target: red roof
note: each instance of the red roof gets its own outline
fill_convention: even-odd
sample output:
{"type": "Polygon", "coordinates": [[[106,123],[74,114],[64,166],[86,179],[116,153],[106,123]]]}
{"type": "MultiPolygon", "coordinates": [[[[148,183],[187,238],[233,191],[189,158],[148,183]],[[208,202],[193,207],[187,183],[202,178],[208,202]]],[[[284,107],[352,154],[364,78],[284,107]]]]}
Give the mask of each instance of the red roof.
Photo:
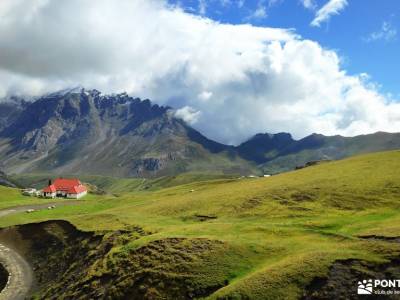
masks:
{"type": "Polygon", "coordinates": [[[43,192],[49,192],[53,193],[57,191],[62,191],[71,194],[78,194],[87,191],[87,188],[83,185],[81,183],[78,179],[70,179],[59,178],[55,179],[54,183],[47,187],[43,189],[43,192]]]}
{"type": "Polygon", "coordinates": [[[82,185],[78,186],[76,186],[68,190],[68,193],[73,194],[79,194],[83,192],[87,191],[86,187],[82,185]]]}
{"type": "Polygon", "coordinates": [[[56,180],[55,178],[53,185],[58,189],[67,189],[72,187],[81,185],[81,182],[77,179],[71,179],[57,178],[56,180]]]}
{"type": "Polygon", "coordinates": [[[43,192],[49,193],[53,193],[56,192],[56,189],[54,185],[53,184],[43,189],[43,192]]]}

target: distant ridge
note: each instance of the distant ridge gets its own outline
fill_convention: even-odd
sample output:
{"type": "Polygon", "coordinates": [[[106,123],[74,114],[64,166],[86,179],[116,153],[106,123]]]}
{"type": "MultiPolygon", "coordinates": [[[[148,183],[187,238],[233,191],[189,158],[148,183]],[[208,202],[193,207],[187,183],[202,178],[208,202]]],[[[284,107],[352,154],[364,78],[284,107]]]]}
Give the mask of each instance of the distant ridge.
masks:
{"type": "Polygon", "coordinates": [[[6,109],[12,104],[3,103],[4,109],[0,111],[3,126],[0,130],[0,165],[7,173],[46,172],[78,174],[97,174],[115,176],[148,177],[178,174],[184,172],[203,172],[245,174],[257,172],[254,163],[244,160],[230,147],[208,139],[180,119],[175,118],[170,108],[152,104],[149,99],[143,100],[131,97],[125,93],[110,95],[102,95],[98,90],[86,90],[79,87],[45,95],[30,103],[26,103],[15,111],[13,118],[7,117],[6,109]]]}
{"type": "Polygon", "coordinates": [[[372,134],[361,135],[353,137],[344,137],[339,135],[331,136],[325,136],[321,134],[312,134],[300,140],[294,140],[289,133],[281,133],[273,135],[269,134],[258,134],[238,147],[239,154],[249,160],[256,162],[265,173],[277,173],[294,169],[298,166],[302,166],[311,161],[328,160],[335,160],[340,159],[358,154],[381,151],[400,149],[400,133],[377,132],[372,134]]]}
{"type": "Polygon", "coordinates": [[[339,159],[357,154],[378,151],[400,149],[400,134],[380,132],[353,137],[331,136],[313,134],[299,140],[294,140],[290,133],[259,133],[237,147],[225,145],[209,139],[180,119],[175,118],[171,108],[152,104],[150,100],[143,100],[131,97],[125,93],[106,95],[97,90],[87,90],[82,87],[76,87],[45,95],[31,102],[19,97],[12,97],[0,103],[0,168],[9,173],[46,172],[76,174],[94,174],[114,176],[143,177],[155,177],[190,172],[245,175],[254,174],[272,174],[294,169],[311,161],[339,159]]]}

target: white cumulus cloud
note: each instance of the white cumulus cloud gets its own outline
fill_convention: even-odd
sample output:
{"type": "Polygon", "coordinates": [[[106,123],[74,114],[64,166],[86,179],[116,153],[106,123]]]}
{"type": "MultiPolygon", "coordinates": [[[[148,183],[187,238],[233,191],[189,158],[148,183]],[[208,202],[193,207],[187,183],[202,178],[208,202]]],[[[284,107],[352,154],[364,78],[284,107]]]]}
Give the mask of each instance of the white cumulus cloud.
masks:
{"type": "MultiPolygon", "coordinates": [[[[332,15],[336,15],[340,13],[348,4],[348,0],[329,0],[324,6],[317,11],[315,17],[311,23],[311,26],[319,27],[322,23],[328,21],[331,17],[332,15]]],[[[308,2],[307,0],[303,2],[308,2]]]]}
{"type": "Polygon", "coordinates": [[[190,14],[161,0],[70,0],[66,1],[48,0],[1,0],[0,8],[0,97],[15,93],[37,95],[80,84],[88,88],[95,88],[107,93],[125,91],[134,96],[151,99],[157,103],[175,108],[175,115],[187,121],[207,136],[222,142],[236,144],[259,132],[291,132],[298,138],[313,133],[352,135],[377,131],[400,131],[400,104],[380,93],[366,74],[349,76],[341,65],[340,59],[335,51],[326,49],[316,42],[300,38],[291,30],[243,25],[222,24],[203,17],[190,14]]]}
{"type": "Polygon", "coordinates": [[[185,106],[175,111],[175,117],[182,119],[189,124],[193,125],[194,124],[197,122],[201,114],[201,112],[199,111],[197,111],[193,108],[189,106],[185,106]]]}

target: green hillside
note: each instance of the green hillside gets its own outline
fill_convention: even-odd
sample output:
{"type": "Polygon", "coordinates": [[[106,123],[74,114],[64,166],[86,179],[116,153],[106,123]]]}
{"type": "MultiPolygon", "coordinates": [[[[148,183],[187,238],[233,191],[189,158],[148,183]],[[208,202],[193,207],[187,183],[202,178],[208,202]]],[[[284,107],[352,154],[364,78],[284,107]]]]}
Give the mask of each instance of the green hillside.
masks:
{"type": "Polygon", "coordinates": [[[260,171],[253,162],[246,161],[239,156],[233,147],[213,141],[204,136],[179,118],[175,118],[169,107],[165,107],[154,104],[150,101],[132,97],[125,93],[110,95],[103,95],[98,90],[81,90],[56,93],[39,97],[33,101],[23,102],[10,113],[9,105],[16,107],[15,103],[0,105],[0,156],[2,168],[6,174],[16,173],[17,174],[43,172],[55,174],[88,174],[121,177],[143,177],[152,178],[175,175],[187,172],[203,172],[219,174],[249,174],[260,171]]]}
{"type": "MultiPolygon", "coordinates": [[[[96,175],[78,175],[79,178],[82,182],[92,185],[103,191],[116,194],[137,191],[149,190],[150,191],[195,182],[206,181],[218,179],[231,179],[236,178],[239,176],[201,173],[185,173],[174,176],[165,176],[152,179],[144,178],[121,178],[96,175]]],[[[49,179],[57,177],[56,175],[43,173],[45,174],[15,174],[9,177],[19,184],[24,187],[32,187],[40,189],[47,185],[49,179]]],[[[67,178],[72,177],[76,177],[77,175],[64,174],[63,176],[67,178]]]]}
{"type": "MultiPolygon", "coordinates": [[[[118,194],[91,196],[78,205],[40,211],[30,214],[16,214],[0,218],[0,226],[6,226],[55,219],[69,221],[83,231],[110,232],[120,231],[121,237],[114,240],[106,254],[88,263],[89,267],[75,281],[89,289],[99,289],[98,280],[114,280],[115,295],[120,295],[129,287],[136,287],[143,297],[178,299],[191,295],[195,298],[226,299],[298,299],[302,297],[315,277],[328,277],[330,266],[339,261],[351,263],[355,260],[378,266],[400,255],[400,244],[391,242],[389,238],[400,236],[400,150],[364,155],[314,166],[266,178],[230,179],[226,178],[198,181],[187,183],[182,178],[182,184],[165,188],[137,189],[141,182],[115,179],[119,184],[110,179],[102,184],[99,176],[97,184],[118,194]],[[374,235],[374,239],[360,238],[374,235]],[[143,270],[139,275],[137,268],[143,270]]],[[[14,205],[17,198],[15,189],[2,188],[1,206],[14,205]]]]}
{"type": "MultiPolygon", "coordinates": [[[[295,169],[295,167],[304,165],[308,162],[322,160],[335,160],[357,155],[375,152],[400,149],[400,134],[396,133],[376,132],[376,133],[352,137],[334,136],[326,136],[319,134],[313,134],[298,141],[293,141],[281,149],[275,149],[262,153],[265,161],[259,161],[261,167],[265,174],[273,174],[295,169]]],[[[258,147],[250,147],[250,153],[253,154],[257,148],[258,147]]],[[[264,144],[269,145],[274,143],[269,142],[264,144]]],[[[258,153],[259,157],[262,154],[258,153]]]]}

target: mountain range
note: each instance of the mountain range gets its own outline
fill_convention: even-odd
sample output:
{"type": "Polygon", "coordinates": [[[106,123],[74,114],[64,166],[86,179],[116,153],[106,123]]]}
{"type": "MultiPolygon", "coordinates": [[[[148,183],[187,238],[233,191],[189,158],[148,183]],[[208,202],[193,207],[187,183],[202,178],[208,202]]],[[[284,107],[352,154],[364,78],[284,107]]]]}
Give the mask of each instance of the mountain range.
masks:
{"type": "Polygon", "coordinates": [[[153,104],[149,101],[131,97],[125,93],[113,95],[102,95],[99,91],[80,88],[50,94],[28,101],[19,97],[13,97],[0,102],[0,168],[7,173],[26,173],[93,174],[128,177],[154,177],[189,172],[199,172],[250,175],[248,174],[276,173],[293,169],[310,161],[339,159],[355,154],[400,148],[400,135],[382,132],[354,137],[328,136],[313,134],[297,141],[288,133],[266,134],[258,134],[238,146],[225,145],[209,139],[180,119],[175,117],[173,109],[153,104]]]}

